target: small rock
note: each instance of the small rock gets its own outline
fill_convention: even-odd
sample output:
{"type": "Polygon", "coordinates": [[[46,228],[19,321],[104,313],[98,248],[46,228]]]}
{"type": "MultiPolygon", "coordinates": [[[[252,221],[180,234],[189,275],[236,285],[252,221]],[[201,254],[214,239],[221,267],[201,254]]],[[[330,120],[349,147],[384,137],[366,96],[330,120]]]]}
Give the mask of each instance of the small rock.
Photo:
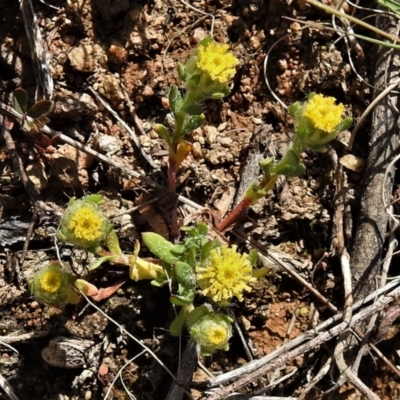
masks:
{"type": "Polygon", "coordinates": [[[359,173],[363,171],[365,166],[365,159],[362,158],[351,154],[349,154],[344,156],[339,159],[340,164],[354,172],[359,173]]]}
{"type": "Polygon", "coordinates": [[[225,147],[230,147],[233,141],[230,137],[225,137],[220,139],[220,144],[225,147]]]}
{"type": "Polygon", "coordinates": [[[83,186],[87,186],[89,182],[89,177],[87,169],[93,164],[94,157],[82,152],[67,144],[65,144],[57,149],[53,156],[53,163],[50,169],[50,175],[58,181],[63,187],[74,188],[80,188],[83,186]]]}
{"type": "Polygon", "coordinates": [[[99,134],[95,138],[95,144],[97,148],[98,151],[108,154],[115,154],[120,148],[120,146],[117,139],[116,138],[112,136],[99,134]]]}
{"type": "Polygon", "coordinates": [[[108,59],[113,63],[117,65],[119,65],[126,61],[128,54],[127,50],[117,41],[113,40],[111,45],[108,50],[107,55],[108,53],[108,59]]]}
{"type": "Polygon", "coordinates": [[[79,121],[85,117],[94,117],[98,111],[98,107],[93,99],[89,94],[85,93],[81,94],[77,93],[74,93],[64,90],[57,95],[54,102],[54,107],[49,117],[55,117],[64,118],[75,121],[79,121]]]}
{"type": "Polygon", "coordinates": [[[98,82],[94,86],[95,90],[98,90],[100,94],[107,98],[112,104],[114,106],[123,101],[124,99],[124,94],[121,89],[120,84],[120,79],[116,77],[112,74],[105,74],[107,75],[102,75],[98,82]]]}
{"type": "Polygon", "coordinates": [[[204,128],[205,132],[205,141],[210,145],[214,144],[216,142],[218,133],[217,129],[213,126],[207,126],[204,128]]]}
{"type": "Polygon", "coordinates": [[[107,61],[107,57],[103,49],[100,45],[94,44],[85,44],[74,48],[68,53],[68,57],[71,63],[71,65],[76,71],[83,72],[94,72],[100,67],[104,67],[107,61]]]}
{"type": "Polygon", "coordinates": [[[193,143],[192,148],[192,153],[195,158],[199,158],[202,154],[201,144],[197,141],[193,143]]]}

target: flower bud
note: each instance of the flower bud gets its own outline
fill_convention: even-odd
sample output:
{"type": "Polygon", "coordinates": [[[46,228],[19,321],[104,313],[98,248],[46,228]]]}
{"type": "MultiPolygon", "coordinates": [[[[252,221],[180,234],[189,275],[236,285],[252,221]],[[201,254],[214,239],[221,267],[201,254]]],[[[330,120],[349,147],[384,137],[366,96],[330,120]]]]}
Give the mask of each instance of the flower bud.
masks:
{"type": "Polygon", "coordinates": [[[232,335],[232,320],[226,315],[208,310],[206,306],[200,306],[202,307],[195,308],[189,315],[186,321],[191,338],[200,345],[201,354],[205,356],[210,355],[216,350],[223,350],[227,351],[229,348],[229,341],[232,335]]]}
{"type": "Polygon", "coordinates": [[[196,100],[201,100],[207,98],[221,98],[229,94],[229,88],[228,86],[236,71],[236,67],[239,63],[238,59],[228,51],[229,47],[227,44],[217,43],[211,38],[205,38],[199,45],[193,54],[186,63],[185,66],[180,68],[180,76],[185,81],[188,91],[192,93],[197,93],[196,100]]]}
{"type": "Polygon", "coordinates": [[[341,132],[349,128],[352,123],[352,118],[348,117],[344,118],[342,116],[345,110],[344,104],[335,105],[336,99],[332,97],[328,97],[314,93],[310,93],[307,101],[303,103],[297,102],[289,107],[289,111],[294,121],[297,141],[304,149],[308,148],[315,151],[320,151],[325,150],[327,143],[334,138],[341,132]]]}
{"type": "Polygon", "coordinates": [[[105,240],[110,229],[112,229],[112,225],[108,223],[106,216],[101,211],[98,205],[101,201],[101,196],[93,195],[80,200],[71,199],[62,217],[59,230],[58,235],[61,240],[86,249],[95,249],[100,246],[100,242],[105,240]]]}
{"type": "Polygon", "coordinates": [[[29,285],[31,291],[37,300],[48,304],[57,305],[72,303],[73,304],[77,304],[80,299],[78,294],[73,289],[73,285],[76,279],[73,275],[62,270],[58,262],[53,262],[43,266],[40,270],[36,272],[29,285]]]}

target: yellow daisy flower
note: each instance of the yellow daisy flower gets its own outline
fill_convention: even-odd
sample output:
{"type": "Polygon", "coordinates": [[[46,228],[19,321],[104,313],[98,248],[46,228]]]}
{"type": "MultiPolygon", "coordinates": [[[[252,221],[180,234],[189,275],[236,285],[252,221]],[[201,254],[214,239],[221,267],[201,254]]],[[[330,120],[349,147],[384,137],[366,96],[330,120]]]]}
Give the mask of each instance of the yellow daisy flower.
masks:
{"type": "Polygon", "coordinates": [[[247,255],[245,254],[242,255],[236,252],[237,246],[230,247],[224,246],[211,250],[209,257],[196,267],[196,271],[197,281],[204,294],[217,302],[228,301],[234,296],[238,297],[239,302],[243,300],[242,292],[251,290],[249,283],[257,280],[252,275],[252,267],[247,255]]]}
{"type": "Polygon", "coordinates": [[[198,56],[197,65],[198,69],[206,75],[213,81],[225,84],[233,77],[236,71],[235,67],[239,64],[238,60],[232,53],[228,52],[229,46],[221,43],[212,42],[203,46],[199,46],[197,56],[198,56]]]}
{"type": "Polygon", "coordinates": [[[332,97],[327,97],[319,94],[315,94],[306,104],[304,110],[303,116],[309,119],[315,128],[319,129],[328,133],[329,134],[333,132],[337,126],[341,123],[342,119],[342,115],[345,110],[344,105],[340,103],[337,105],[335,105],[336,99],[332,97]]]}

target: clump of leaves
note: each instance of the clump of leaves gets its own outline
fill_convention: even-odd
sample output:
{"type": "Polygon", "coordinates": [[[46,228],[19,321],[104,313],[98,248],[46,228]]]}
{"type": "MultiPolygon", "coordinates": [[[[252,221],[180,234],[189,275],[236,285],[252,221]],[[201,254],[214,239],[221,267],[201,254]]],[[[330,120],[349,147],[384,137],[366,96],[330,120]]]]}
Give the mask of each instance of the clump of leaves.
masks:
{"type": "Polygon", "coordinates": [[[13,107],[18,113],[22,115],[22,123],[21,125],[23,130],[30,133],[34,133],[40,131],[49,121],[47,116],[53,108],[54,104],[51,100],[40,100],[35,103],[28,109],[28,96],[26,91],[20,87],[14,91],[13,96],[13,107]]]}

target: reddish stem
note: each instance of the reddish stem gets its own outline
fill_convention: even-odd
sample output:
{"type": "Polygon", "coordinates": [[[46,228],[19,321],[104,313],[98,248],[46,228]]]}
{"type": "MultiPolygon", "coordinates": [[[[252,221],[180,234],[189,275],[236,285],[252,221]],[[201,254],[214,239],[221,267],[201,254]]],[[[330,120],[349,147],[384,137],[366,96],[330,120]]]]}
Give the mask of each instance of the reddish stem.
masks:
{"type": "Polygon", "coordinates": [[[221,232],[225,230],[226,228],[235,223],[236,223],[238,216],[245,210],[251,206],[252,202],[251,198],[245,197],[244,197],[228,215],[217,225],[217,229],[221,232]]]}
{"type": "MultiPolygon", "coordinates": [[[[171,193],[176,194],[176,161],[174,158],[170,156],[169,158],[168,177],[168,181],[169,189],[171,193]]],[[[171,211],[171,236],[174,238],[178,236],[179,234],[178,220],[177,209],[177,201],[175,201],[175,203],[171,211]]]]}

